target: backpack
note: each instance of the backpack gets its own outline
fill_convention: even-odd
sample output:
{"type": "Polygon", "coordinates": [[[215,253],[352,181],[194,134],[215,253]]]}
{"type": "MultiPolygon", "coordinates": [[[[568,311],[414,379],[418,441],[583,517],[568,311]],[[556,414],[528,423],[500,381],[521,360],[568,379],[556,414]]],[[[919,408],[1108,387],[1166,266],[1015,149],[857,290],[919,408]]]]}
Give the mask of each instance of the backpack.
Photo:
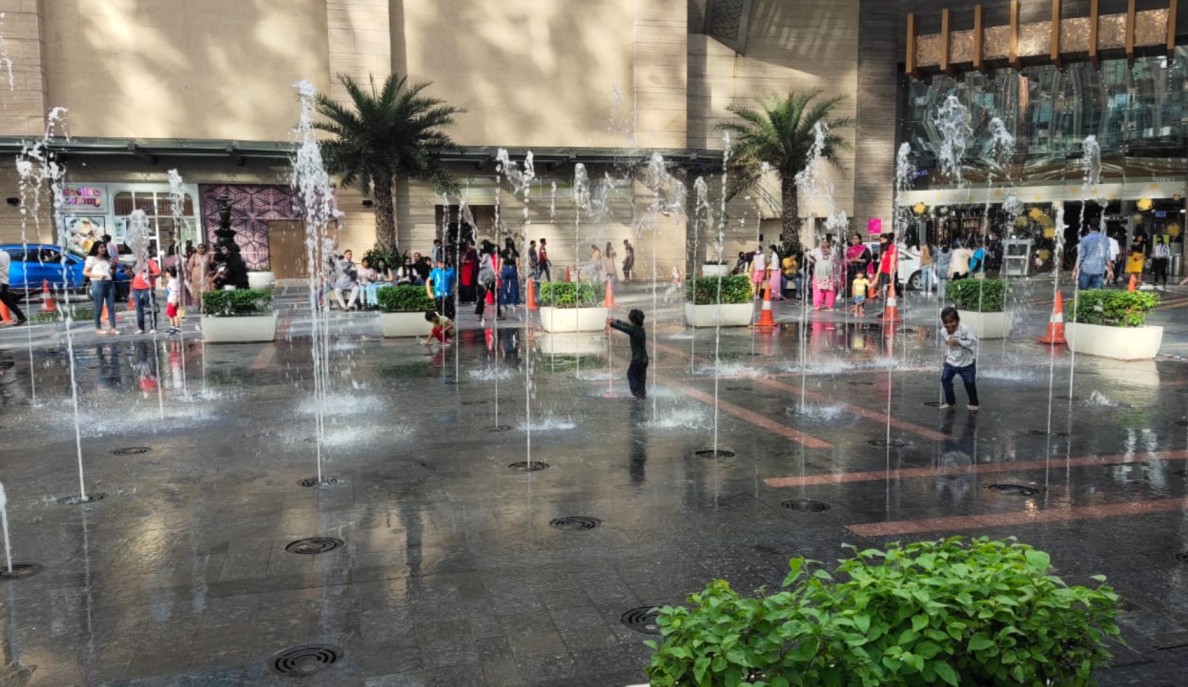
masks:
{"type": "Polygon", "coordinates": [[[494,285],[496,278],[494,270],[491,263],[491,256],[488,254],[484,254],[481,259],[480,267],[478,275],[478,283],[483,286],[488,288],[494,285]]]}

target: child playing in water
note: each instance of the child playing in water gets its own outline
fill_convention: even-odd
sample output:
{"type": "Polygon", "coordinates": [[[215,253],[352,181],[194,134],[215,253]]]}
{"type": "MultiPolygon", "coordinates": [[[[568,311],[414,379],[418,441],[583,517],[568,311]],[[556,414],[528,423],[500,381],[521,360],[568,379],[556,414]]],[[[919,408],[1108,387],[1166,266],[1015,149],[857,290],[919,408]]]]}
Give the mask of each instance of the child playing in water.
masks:
{"type": "Polygon", "coordinates": [[[941,318],[946,333],[945,340],[945,358],[941,380],[945,401],[939,406],[942,410],[952,408],[956,402],[953,384],[953,376],[961,375],[969,400],[968,410],[973,411],[979,410],[979,404],[976,386],[976,368],[977,338],[970,328],[960,323],[958,311],[953,306],[943,308],[941,318]]]}
{"type": "Polygon", "coordinates": [[[646,348],[646,332],[644,328],[644,313],[638,309],[632,309],[628,315],[629,323],[613,318],[607,318],[607,326],[629,334],[632,356],[627,372],[627,376],[630,389],[635,398],[641,400],[646,399],[646,377],[649,360],[646,348]]]}
{"type": "Polygon", "coordinates": [[[170,326],[168,335],[180,334],[180,319],[178,311],[180,299],[179,283],[177,277],[177,267],[169,267],[165,269],[168,276],[166,287],[166,312],[170,326]]]}
{"type": "Polygon", "coordinates": [[[450,346],[455,333],[455,324],[447,317],[440,314],[433,310],[428,310],[425,314],[425,320],[433,325],[429,336],[424,339],[421,343],[426,346],[435,341],[442,346],[450,346]]]}
{"type": "Polygon", "coordinates": [[[865,313],[864,304],[866,300],[870,283],[865,271],[858,271],[855,278],[852,282],[851,287],[852,298],[854,305],[854,313],[855,317],[864,317],[865,313]]]}

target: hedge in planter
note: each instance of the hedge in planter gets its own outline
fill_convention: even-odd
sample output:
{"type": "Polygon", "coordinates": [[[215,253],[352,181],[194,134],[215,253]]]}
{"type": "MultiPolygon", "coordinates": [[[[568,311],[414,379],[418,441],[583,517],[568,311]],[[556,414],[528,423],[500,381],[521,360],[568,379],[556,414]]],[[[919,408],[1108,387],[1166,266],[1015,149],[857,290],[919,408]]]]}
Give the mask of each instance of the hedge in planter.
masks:
{"type": "Polygon", "coordinates": [[[655,650],[647,670],[651,685],[713,687],[742,684],[881,687],[1027,685],[1079,686],[1094,684],[1092,673],[1109,659],[1105,638],[1120,636],[1115,620],[1118,597],[1099,575],[1096,588],[1070,587],[1049,572],[1050,556],[1023,544],[982,538],[967,542],[958,538],[890,546],[884,551],[867,548],[840,562],[834,576],[802,558],[793,558],[781,592],[744,599],[720,579],[689,599],[693,607],[660,608],[658,622],[665,641],[647,643],[655,650]]]}
{"type": "Polygon", "coordinates": [[[538,303],[539,307],[551,307],[564,309],[601,307],[604,295],[601,285],[595,282],[548,282],[541,285],[538,303]]]}
{"type": "Polygon", "coordinates": [[[732,304],[752,303],[752,296],[749,277],[745,275],[732,275],[720,277],[699,277],[689,281],[687,288],[687,301],[695,305],[732,304]],[[720,283],[720,301],[719,298],[719,281],[720,283]]]}
{"type": "Polygon", "coordinates": [[[1073,322],[1118,327],[1142,327],[1150,311],[1156,307],[1159,301],[1159,296],[1153,292],[1138,291],[1098,290],[1080,290],[1077,296],[1073,322]]]}
{"type": "Polygon", "coordinates": [[[423,313],[436,307],[434,300],[430,297],[423,286],[401,285],[400,286],[382,287],[376,290],[377,303],[381,312],[389,313],[400,312],[419,312],[423,313]]]}
{"type": "Polygon", "coordinates": [[[272,312],[273,295],[271,291],[262,289],[237,289],[235,290],[214,290],[204,292],[202,296],[202,313],[207,316],[220,317],[229,317],[263,315],[272,312]]]}
{"type": "Polygon", "coordinates": [[[1007,291],[1005,282],[1000,279],[963,279],[950,282],[947,288],[947,295],[957,309],[970,312],[1001,312],[1005,310],[1007,291]]]}

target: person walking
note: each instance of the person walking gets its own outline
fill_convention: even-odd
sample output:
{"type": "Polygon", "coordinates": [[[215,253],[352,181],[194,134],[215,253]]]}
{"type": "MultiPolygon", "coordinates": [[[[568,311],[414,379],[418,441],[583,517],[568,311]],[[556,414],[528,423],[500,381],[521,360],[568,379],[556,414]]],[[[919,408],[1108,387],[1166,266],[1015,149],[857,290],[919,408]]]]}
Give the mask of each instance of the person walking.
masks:
{"type": "Polygon", "coordinates": [[[941,378],[941,382],[945,398],[939,409],[950,409],[955,405],[956,401],[953,383],[954,376],[961,376],[969,401],[967,408],[972,411],[979,410],[979,401],[976,386],[977,337],[969,327],[960,323],[960,319],[957,309],[948,305],[941,311],[941,320],[946,333],[945,344],[945,358],[941,378]]]}
{"type": "Polygon", "coordinates": [[[1077,288],[1081,290],[1104,288],[1106,279],[1112,279],[1112,264],[1108,261],[1109,251],[1109,244],[1096,225],[1090,225],[1087,235],[1082,238],[1078,247],[1076,262],[1073,272],[1073,276],[1077,281],[1077,288]]]}
{"type": "Polygon", "coordinates": [[[0,300],[12,313],[15,318],[15,320],[11,326],[19,326],[27,324],[27,319],[24,313],[19,306],[18,301],[14,296],[10,290],[10,273],[11,257],[8,251],[0,250],[0,300]]]}
{"type": "Polygon", "coordinates": [[[548,257],[547,248],[547,243],[546,239],[542,237],[539,242],[538,263],[538,269],[536,274],[534,275],[537,282],[541,281],[541,275],[544,274],[544,281],[551,281],[551,270],[550,272],[551,263],[548,257]]]}
{"type": "Polygon", "coordinates": [[[520,302],[520,292],[518,278],[518,261],[520,254],[516,248],[512,237],[506,237],[505,246],[500,255],[502,263],[502,267],[500,275],[502,291],[502,303],[514,309],[520,302]]]}
{"type": "Polygon", "coordinates": [[[646,332],[644,328],[644,313],[638,309],[632,309],[628,315],[628,322],[612,318],[607,319],[608,327],[625,333],[629,336],[632,354],[631,361],[628,367],[627,376],[629,387],[635,399],[642,400],[646,399],[646,379],[649,360],[646,348],[646,332]]]}
{"type": "Polygon", "coordinates": [[[606,281],[611,282],[617,281],[617,254],[613,246],[612,242],[608,240],[606,246],[603,256],[606,281]]]}
{"type": "Polygon", "coordinates": [[[1162,283],[1163,288],[1167,286],[1168,269],[1171,257],[1171,253],[1168,244],[1168,235],[1162,235],[1156,237],[1155,243],[1152,252],[1152,261],[1153,283],[1157,288],[1162,283]]]}
{"type": "Polygon", "coordinates": [[[110,328],[106,333],[112,335],[118,335],[116,323],[115,296],[113,271],[104,244],[96,241],[92,246],[84,265],[83,275],[91,281],[91,291],[95,329],[97,334],[104,334],[101,321],[104,306],[106,306],[110,328]]]}
{"type": "Polygon", "coordinates": [[[626,283],[634,281],[634,269],[635,253],[634,248],[628,239],[624,239],[625,256],[622,264],[623,280],[626,283]]]}

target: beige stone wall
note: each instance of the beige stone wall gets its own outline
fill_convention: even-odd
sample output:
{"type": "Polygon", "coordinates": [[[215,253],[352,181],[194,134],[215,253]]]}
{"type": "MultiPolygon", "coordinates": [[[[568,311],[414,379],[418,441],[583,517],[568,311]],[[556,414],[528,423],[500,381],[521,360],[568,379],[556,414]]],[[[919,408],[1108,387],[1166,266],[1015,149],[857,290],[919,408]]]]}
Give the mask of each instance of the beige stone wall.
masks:
{"type": "Polygon", "coordinates": [[[309,79],[321,90],[329,86],[327,0],[206,0],[202,2],[161,2],[157,0],[43,0],[45,52],[44,61],[48,84],[48,104],[70,108],[69,129],[73,136],[287,140],[298,115],[291,84],[298,79],[309,79]]]}
{"type": "Polygon", "coordinates": [[[538,0],[501,0],[492,3],[469,0],[406,0],[393,18],[393,65],[404,65],[413,80],[434,82],[427,92],[467,111],[450,134],[462,145],[613,147],[629,147],[633,128],[633,39],[635,0],[583,0],[579,2],[542,2],[538,0]]]}
{"type": "Polygon", "coordinates": [[[10,64],[0,66],[0,133],[15,135],[34,135],[42,133],[45,124],[46,102],[46,75],[44,57],[42,0],[0,0],[0,13],[4,13],[0,25],[0,33],[3,37],[3,47],[10,64]]]}
{"type": "Polygon", "coordinates": [[[634,72],[633,79],[636,108],[634,119],[635,146],[649,149],[682,148],[686,145],[687,131],[686,103],[688,40],[686,0],[634,0],[633,52],[634,72]]]}
{"type": "Polygon", "coordinates": [[[349,97],[337,78],[338,75],[346,75],[361,83],[368,83],[372,76],[381,85],[391,70],[390,0],[326,0],[328,39],[328,60],[332,81],[329,94],[337,100],[348,101],[349,97]]]}

